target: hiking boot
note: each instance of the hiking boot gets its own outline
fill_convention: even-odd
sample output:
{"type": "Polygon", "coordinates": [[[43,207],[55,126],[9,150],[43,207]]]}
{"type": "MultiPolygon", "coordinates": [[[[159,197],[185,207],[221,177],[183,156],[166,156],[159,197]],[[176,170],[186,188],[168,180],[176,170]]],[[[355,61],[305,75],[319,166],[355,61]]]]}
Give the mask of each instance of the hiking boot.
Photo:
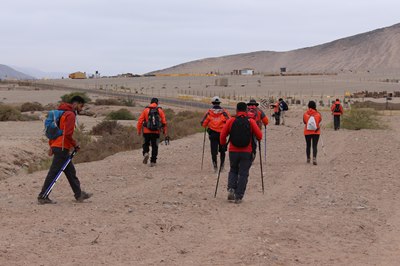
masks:
{"type": "Polygon", "coordinates": [[[234,200],[235,198],[234,192],[235,192],[233,188],[229,188],[228,191],[228,195],[227,199],[230,201],[234,200]]]}
{"type": "Polygon", "coordinates": [[[156,162],[151,162],[150,165],[150,167],[152,167],[156,166],[156,162]]]}
{"type": "Polygon", "coordinates": [[[239,196],[235,194],[234,196],[235,202],[233,203],[237,204],[240,204],[242,201],[242,197],[239,196]]]}
{"type": "Polygon", "coordinates": [[[42,197],[38,198],[38,204],[42,205],[47,204],[56,204],[56,201],[54,201],[47,197],[48,198],[40,198],[42,197]]]}
{"type": "Polygon", "coordinates": [[[217,162],[213,161],[213,165],[214,173],[217,173],[218,171],[218,169],[217,162]]]}
{"type": "Polygon", "coordinates": [[[317,161],[316,158],[313,158],[313,165],[317,165],[317,161]]]}
{"type": "Polygon", "coordinates": [[[147,163],[149,159],[149,153],[146,153],[142,156],[144,156],[143,163],[143,164],[147,164],[147,163]]]}
{"type": "Polygon", "coordinates": [[[307,163],[310,163],[311,162],[310,158],[307,158],[307,163]]]}
{"type": "Polygon", "coordinates": [[[75,199],[79,202],[83,202],[85,200],[90,198],[93,194],[94,193],[88,193],[84,191],[81,191],[81,195],[77,198],[75,199]]]}

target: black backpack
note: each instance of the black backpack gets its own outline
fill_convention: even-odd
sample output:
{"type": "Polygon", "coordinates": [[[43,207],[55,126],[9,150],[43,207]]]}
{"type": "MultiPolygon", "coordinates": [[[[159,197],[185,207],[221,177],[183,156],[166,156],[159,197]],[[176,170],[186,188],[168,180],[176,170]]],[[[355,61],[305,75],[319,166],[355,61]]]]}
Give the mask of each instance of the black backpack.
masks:
{"type": "Polygon", "coordinates": [[[282,107],[283,112],[284,111],[288,111],[289,109],[287,103],[285,101],[281,101],[281,103],[280,103],[282,107]]]}
{"type": "Polygon", "coordinates": [[[340,104],[335,104],[334,112],[336,113],[340,112],[340,104]]]}
{"type": "Polygon", "coordinates": [[[250,143],[252,135],[251,133],[250,124],[249,118],[244,116],[240,116],[235,118],[235,120],[232,125],[230,132],[230,141],[234,146],[239,147],[247,147],[250,143]]]}
{"type": "Polygon", "coordinates": [[[152,131],[159,130],[162,126],[160,119],[160,116],[158,110],[159,107],[155,107],[157,108],[150,108],[148,116],[147,126],[146,127],[150,130],[154,130],[152,131]]]}

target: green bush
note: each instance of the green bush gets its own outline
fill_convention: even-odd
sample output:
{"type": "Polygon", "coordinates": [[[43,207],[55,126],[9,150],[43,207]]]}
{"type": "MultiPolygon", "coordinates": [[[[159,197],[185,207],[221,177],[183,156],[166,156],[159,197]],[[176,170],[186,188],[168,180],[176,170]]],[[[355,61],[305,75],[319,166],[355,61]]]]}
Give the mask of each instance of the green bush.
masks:
{"type": "Polygon", "coordinates": [[[110,112],[107,116],[106,119],[113,120],[135,120],[135,118],[133,114],[128,110],[124,108],[120,109],[119,110],[110,112]]]}
{"type": "Polygon", "coordinates": [[[20,108],[22,113],[23,112],[38,111],[43,111],[44,109],[44,108],[41,103],[35,102],[26,102],[22,104],[20,108]]]}
{"type": "Polygon", "coordinates": [[[387,127],[387,126],[378,115],[377,111],[371,109],[357,108],[353,108],[349,111],[344,113],[342,120],[341,127],[342,128],[353,130],[368,129],[383,129],[387,127]]]}
{"type": "Polygon", "coordinates": [[[91,102],[91,99],[87,96],[86,92],[71,92],[73,93],[66,94],[62,96],[61,97],[62,102],[70,103],[71,99],[75,96],[81,96],[85,101],[87,103],[91,102]]]}

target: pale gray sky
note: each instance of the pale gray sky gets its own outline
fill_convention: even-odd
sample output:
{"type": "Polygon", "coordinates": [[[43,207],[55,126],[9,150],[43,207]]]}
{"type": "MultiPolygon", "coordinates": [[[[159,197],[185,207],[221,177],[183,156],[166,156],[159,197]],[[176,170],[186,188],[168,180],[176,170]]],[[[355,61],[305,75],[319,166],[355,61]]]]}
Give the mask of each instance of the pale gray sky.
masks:
{"type": "Polygon", "coordinates": [[[372,30],[400,23],[400,0],[338,0],[334,1],[308,0],[286,0],[282,1],[262,0],[146,0],[141,1],[117,0],[110,1],[100,0],[5,0],[0,3],[0,64],[34,68],[49,72],[60,72],[85,71],[92,74],[96,69],[106,75],[130,72],[142,74],[151,71],[198,59],[263,50],[283,51],[312,46],[372,30]]]}

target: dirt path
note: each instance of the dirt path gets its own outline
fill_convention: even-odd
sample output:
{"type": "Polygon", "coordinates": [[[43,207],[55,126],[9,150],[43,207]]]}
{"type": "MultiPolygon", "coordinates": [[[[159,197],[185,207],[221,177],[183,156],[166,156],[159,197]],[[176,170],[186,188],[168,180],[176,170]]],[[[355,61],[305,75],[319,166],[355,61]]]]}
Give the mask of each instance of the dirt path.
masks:
{"type": "Polygon", "coordinates": [[[400,258],[400,215],[396,207],[400,196],[399,143],[399,117],[390,117],[392,130],[378,131],[340,131],[324,130],[323,135],[326,157],[319,144],[318,166],[306,165],[305,160],[305,144],[301,126],[297,126],[301,113],[289,116],[286,126],[269,126],[268,133],[267,162],[264,166],[265,195],[261,191],[259,156],[251,169],[249,184],[243,203],[238,205],[226,201],[226,188],[227,171],[222,173],[217,198],[213,198],[216,176],[211,170],[208,142],[206,147],[205,170],[200,171],[201,153],[203,135],[199,134],[161,146],[158,166],[154,168],[141,164],[141,151],[125,152],[109,157],[102,161],[76,165],[84,189],[95,193],[89,203],[78,204],[73,201],[72,193],[65,178],[59,180],[51,197],[59,202],[55,205],[38,206],[35,198],[42,184],[45,172],[17,176],[1,181],[0,194],[1,235],[0,240],[0,265],[100,265],[365,265],[396,265],[400,258]]]}

